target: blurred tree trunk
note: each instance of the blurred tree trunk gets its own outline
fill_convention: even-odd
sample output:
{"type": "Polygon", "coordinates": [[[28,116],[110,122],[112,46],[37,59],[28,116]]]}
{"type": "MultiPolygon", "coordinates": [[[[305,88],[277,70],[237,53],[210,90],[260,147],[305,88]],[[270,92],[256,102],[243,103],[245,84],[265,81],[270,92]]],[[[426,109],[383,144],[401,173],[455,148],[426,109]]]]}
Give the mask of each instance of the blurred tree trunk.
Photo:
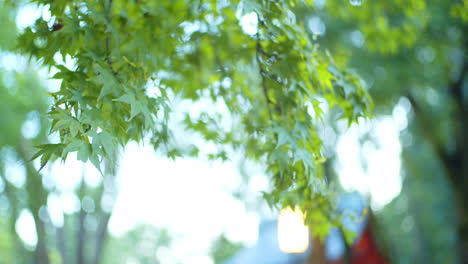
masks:
{"type": "Polygon", "coordinates": [[[9,219],[8,218],[9,229],[11,233],[14,240],[14,246],[16,253],[18,263],[28,263],[27,259],[30,251],[27,251],[17,233],[16,232],[16,221],[19,216],[18,200],[16,197],[15,187],[8,181],[4,179],[5,187],[4,191],[8,199],[10,205],[11,213],[9,219]]]}
{"type": "Polygon", "coordinates": [[[456,145],[453,150],[448,148],[446,142],[441,142],[433,128],[438,125],[433,123],[430,115],[420,103],[409,93],[407,96],[412,106],[416,121],[427,140],[431,145],[443,166],[454,191],[456,207],[458,244],[459,259],[460,263],[468,263],[468,164],[468,105],[464,89],[468,72],[468,56],[465,51],[465,58],[458,77],[449,87],[448,91],[452,102],[456,105],[453,113],[453,117],[455,125],[455,133],[453,139],[456,145]]]}
{"type": "Polygon", "coordinates": [[[35,222],[40,224],[36,224],[37,234],[38,239],[36,248],[35,252],[36,256],[36,260],[35,263],[40,264],[46,264],[50,263],[50,262],[47,249],[46,236],[43,223],[42,222],[37,216],[34,216],[34,218],[35,222]]]}
{"type": "Polygon", "coordinates": [[[16,148],[20,157],[23,161],[26,167],[26,189],[28,193],[28,206],[33,216],[36,228],[37,236],[37,243],[35,251],[35,263],[40,264],[49,264],[50,262],[48,254],[45,227],[44,223],[41,219],[39,213],[41,207],[46,204],[47,197],[47,193],[44,189],[42,183],[42,178],[29,160],[32,152],[29,144],[26,139],[22,138],[21,139],[17,148],[16,148]]]}
{"type": "MultiPolygon", "coordinates": [[[[101,260],[105,242],[107,237],[108,224],[113,211],[108,212],[103,209],[102,211],[102,215],[99,222],[98,229],[96,233],[96,241],[95,250],[92,262],[92,264],[99,264],[100,260],[101,260]]],[[[116,167],[116,163],[112,164],[107,160],[104,161],[105,167],[104,173],[106,177],[101,189],[98,193],[99,194],[96,201],[101,201],[105,192],[109,194],[115,194],[115,187],[116,167]]]]}
{"type": "Polygon", "coordinates": [[[94,255],[92,264],[99,264],[102,257],[102,249],[103,251],[105,241],[107,237],[107,229],[111,214],[107,213],[101,218],[96,235],[96,242],[95,253],[94,255]]]}
{"type": "Polygon", "coordinates": [[[468,264],[468,202],[468,175],[467,171],[468,161],[465,153],[463,168],[464,166],[463,175],[457,175],[458,178],[453,185],[457,184],[455,190],[457,196],[458,204],[457,214],[458,216],[458,228],[459,244],[459,248],[461,263],[468,264]],[[462,184],[458,184],[459,182],[462,184]]]}
{"type": "Polygon", "coordinates": [[[83,167],[83,173],[80,186],[79,193],[80,206],[78,226],[76,235],[77,241],[77,248],[76,246],[77,254],[76,252],[77,260],[76,264],[85,264],[84,249],[85,238],[86,236],[85,221],[86,213],[81,205],[81,204],[83,200],[86,189],[85,187],[84,176],[84,164],[83,167]]]}
{"type": "Polygon", "coordinates": [[[315,236],[313,236],[312,243],[312,251],[308,257],[305,264],[327,264],[325,250],[325,245],[324,241],[321,241],[321,239],[315,236]]]}
{"type": "MultiPolygon", "coordinates": [[[[450,154],[445,154],[442,160],[446,163],[445,167],[447,168],[449,176],[455,191],[455,195],[457,200],[458,230],[461,263],[468,263],[468,104],[466,99],[467,95],[463,90],[466,89],[466,76],[468,73],[468,55],[465,50],[465,61],[461,71],[459,79],[453,84],[450,89],[457,104],[458,110],[458,123],[456,139],[457,146],[455,152],[450,154]]],[[[466,43],[468,46],[468,39],[466,43]]]]}
{"type": "Polygon", "coordinates": [[[65,234],[65,230],[64,226],[60,227],[56,227],[56,246],[58,250],[61,257],[62,263],[67,263],[68,257],[68,256],[66,252],[66,245],[65,234]]]}

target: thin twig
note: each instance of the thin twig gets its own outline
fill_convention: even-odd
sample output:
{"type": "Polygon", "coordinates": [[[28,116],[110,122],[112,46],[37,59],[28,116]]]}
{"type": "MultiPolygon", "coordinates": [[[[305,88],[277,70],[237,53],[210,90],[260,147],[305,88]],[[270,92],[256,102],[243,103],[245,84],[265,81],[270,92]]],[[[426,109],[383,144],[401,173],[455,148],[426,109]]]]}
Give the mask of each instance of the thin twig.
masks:
{"type": "Polygon", "coordinates": [[[269,105],[273,103],[272,102],[269,97],[267,91],[266,82],[266,78],[267,74],[265,70],[262,65],[261,55],[262,51],[263,50],[261,46],[259,32],[257,32],[256,35],[256,60],[259,67],[259,70],[262,82],[262,89],[264,97],[267,103],[268,114],[269,114],[270,119],[272,119],[272,114],[269,105]]]}
{"type": "MultiPolygon", "coordinates": [[[[111,59],[111,54],[110,43],[111,39],[109,38],[111,37],[108,33],[105,40],[106,55],[105,60],[111,72],[119,83],[121,83],[121,81],[116,70],[114,69],[112,60],[111,59]]],[[[107,17],[106,15],[107,22],[110,26],[111,22],[112,12],[112,8],[113,0],[109,0],[107,10],[107,17]]]]}

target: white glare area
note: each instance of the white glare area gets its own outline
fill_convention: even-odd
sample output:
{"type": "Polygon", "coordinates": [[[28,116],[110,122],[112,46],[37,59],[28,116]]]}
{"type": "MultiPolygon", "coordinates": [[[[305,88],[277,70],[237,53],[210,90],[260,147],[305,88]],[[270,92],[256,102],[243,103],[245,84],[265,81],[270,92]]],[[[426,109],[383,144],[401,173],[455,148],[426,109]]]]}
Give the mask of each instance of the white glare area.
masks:
{"type": "Polygon", "coordinates": [[[364,35],[359,30],[355,30],[350,33],[350,37],[351,41],[352,42],[354,46],[358,47],[362,47],[364,45],[365,41],[364,35]]]}
{"type": "Polygon", "coordinates": [[[102,181],[102,177],[98,170],[90,163],[87,163],[86,166],[86,172],[84,175],[84,180],[87,186],[94,188],[98,186],[102,181]]]}
{"type": "Polygon", "coordinates": [[[22,134],[26,139],[30,139],[33,138],[37,136],[40,130],[40,117],[38,112],[34,111],[29,113],[28,113],[25,121],[22,126],[21,130],[22,134]]]}
{"type": "Polygon", "coordinates": [[[16,220],[15,227],[16,232],[23,242],[27,245],[33,247],[37,244],[37,236],[35,224],[34,219],[30,211],[23,209],[19,215],[18,219],[16,220]]]}
{"type": "Polygon", "coordinates": [[[239,217],[234,216],[236,215],[231,215],[232,219],[229,223],[226,223],[226,229],[225,233],[227,238],[232,241],[241,242],[247,246],[254,246],[257,241],[259,233],[260,218],[258,214],[253,212],[245,212],[244,208],[242,208],[242,214],[244,214],[239,217]]]}
{"type": "Polygon", "coordinates": [[[35,4],[28,4],[20,8],[16,18],[16,24],[17,26],[20,30],[33,25],[37,19],[43,15],[41,9],[35,4]]]}
{"type": "Polygon", "coordinates": [[[325,5],[326,0],[315,0],[314,3],[315,7],[319,9],[323,9],[325,5]]]}
{"type": "Polygon", "coordinates": [[[400,156],[401,152],[401,145],[399,139],[399,133],[406,129],[408,108],[405,104],[405,100],[402,99],[395,107],[392,116],[383,117],[374,121],[352,126],[340,137],[337,148],[339,165],[338,166],[338,171],[340,182],[345,190],[350,191],[356,190],[370,196],[372,209],[378,210],[387,204],[400,193],[402,185],[400,172],[401,164],[400,156]],[[368,141],[361,146],[358,139],[365,133],[369,131],[376,142],[374,144],[368,141]]]}
{"type": "Polygon", "coordinates": [[[306,251],[309,245],[309,231],[308,227],[304,223],[304,217],[300,210],[297,208],[293,211],[291,208],[281,209],[278,219],[278,243],[280,250],[286,253],[301,253],[306,251]]]}
{"type": "MultiPolygon", "coordinates": [[[[47,171],[46,176],[43,181],[45,181],[45,185],[50,188],[54,187],[59,192],[49,194],[47,203],[50,216],[53,223],[57,226],[63,226],[63,214],[72,214],[79,211],[81,205],[77,195],[75,193],[82,181],[88,186],[93,188],[98,186],[102,181],[102,177],[97,169],[89,162],[84,164],[76,158],[76,153],[70,153],[65,162],[57,161],[52,163],[43,169],[47,171]]],[[[39,169],[39,164],[35,162],[36,169],[39,169]]]]}
{"type": "MultiPolygon", "coordinates": [[[[15,74],[15,72],[9,71],[3,71],[2,79],[5,89],[6,87],[8,91],[11,95],[15,95],[17,91],[18,87],[17,86],[17,82],[15,74]]],[[[5,68],[1,66],[1,61],[0,63],[0,67],[5,68]]]]}
{"type": "Polygon", "coordinates": [[[198,256],[191,256],[183,258],[182,259],[181,263],[194,264],[214,264],[214,263],[210,256],[205,255],[202,255],[198,256]]]}
{"type": "MultiPolygon", "coordinates": [[[[7,52],[0,52],[0,68],[4,69],[4,71],[13,71],[20,72],[25,71],[28,65],[27,58],[21,56],[13,53],[7,52]]],[[[11,77],[16,78],[14,75],[11,77]]]]}
{"type": "Polygon", "coordinates": [[[4,191],[5,187],[5,183],[3,179],[1,177],[0,179],[0,193],[2,193],[4,191]]]}
{"type": "Polygon", "coordinates": [[[363,0],[350,0],[350,4],[354,6],[361,6],[363,2],[363,0]]]}
{"type": "MultiPolygon", "coordinates": [[[[60,89],[61,84],[62,80],[58,79],[54,79],[50,77],[53,76],[59,71],[55,68],[51,68],[50,71],[45,68],[40,68],[36,70],[41,77],[41,81],[43,82],[43,86],[47,88],[47,90],[51,93],[58,92],[60,89]]],[[[66,64],[67,66],[69,62],[67,60],[66,64]]],[[[74,67],[69,67],[70,70],[74,67]]]]}
{"type": "Polygon", "coordinates": [[[109,226],[110,232],[118,237],[139,223],[148,223],[158,227],[166,228],[177,237],[172,250],[177,256],[197,256],[209,253],[209,249],[213,239],[224,233],[231,239],[253,245],[257,240],[259,217],[255,214],[247,211],[243,202],[236,199],[232,196],[231,192],[239,187],[240,177],[232,162],[209,162],[197,159],[178,159],[174,161],[158,156],[151,147],[143,147],[131,142],[127,147],[121,159],[118,177],[118,196],[109,226]]]}
{"type": "Polygon", "coordinates": [[[5,175],[7,180],[16,187],[20,188],[24,185],[26,178],[26,168],[20,163],[16,161],[12,160],[9,160],[12,162],[7,162],[5,165],[5,175]]]}
{"type": "Polygon", "coordinates": [[[407,113],[409,112],[410,108],[410,106],[408,101],[405,97],[405,99],[400,99],[400,101],[394,108],[392,114],[393,120],[396,127],[399,131],[403,131],[407,127],[408,123],[407,113]]]}
{"type": "Polygon", "coordinates": [[[269,182],[267,177],[263,174],[254,174],[249,180],[249,184],[250,190],[256,193],[261,193],[259,192],[267,191],[269,186],[269,182]]]}
{"type": "Polygon", "coordinates": [[[88,186],[93,187],[97,186],[101,181],[100,173],[89,161],[85,165],[80,161],[76,159],[76,152],[68,155],[65,162],[57,161],[51,166],[50,170],[50,174],[55,184],[59,190],[66,191],[71,191],[75,190],[78,186],[82,179],[83,174],[85,175],[84,179],[88,186]]]}
{"type": "Polygon", "coordinates": [[[316,16],[312,16],[314,17],[309,18],[308,22],[308,26],[312,33],[316,35],[323,35],[325,32],[326,27],[321,18],[316,16]]]}
{"type": "Polygon", "coordinates": [[[54,226],[58,227],[62,227],[63,225],[64,220],[62,206],[60,199],[60,197],[56,194],[52,193],[48,195],[47,202],[47,207],[50,218],[54,226]]]}
{"type": "Polygon", "coordinates": [[[60,198],[59,199],[61,206],[62,209],[65,214],[72,214],[78,212],[80,208],[80,202],[77,196],[74,192],[64,192],[60,194],[60,198]]]}
{"type": "MultiPolygon", "coordinates": [[[[16,17],[16,25],[20,31],[29,26],[33,26],[35,22],[38,18],[42,17],[43,20],[48,21],[51,19],[51,13],[47,4],[39,8],[37,4],[27,4],[20,8],[16,17]]],[[[2,53],[2,56],[0,56],[0,67],[7,69],[18,71],[24,71],[27,67],[29,65],[28,60],[26,57],[14,54],[2,53]]],[[[61,80],[55,79],[51,79],[50,76],[52,76],[58,71],[53,68],[49,71],[48,69],[44,68],[38,68],[37,71],[41,77],[44,87],[48,88],[49,92],[57,92],[59,89],[61,84],[61,80]]],[[[67,67],[72,68],[71,65],[72,60],[68,56],[64,62],[63,62],[67,67]]],[[[55,55],[53,59],[56,59],[55,55]]]]}
{"type": "MultiPolygon", "coordinates": [[[[54,59],[57,64],[62,65],[69,69],[74,69],[76,64],[77,60],[73,58],[69,55],[63,56],[59,53],[57,53],[54,55],[54,59]]],[[[55,74],[55,71],[54,71],[49,74],[52,76],[55,74]]]]}
{"type": "Polygon", "coordinates": [[[422,48],[417,51],[416,56],[419,61],[426,64],[431,63],[434,59],[436,55],[434,50],[432,47],[428,46],[423,48],[422,48]]]}
{"type": "Polygon", "coordinates": [[[46,21],[49,21],[51,18],[50,6],[48,5],[44,5],[42,8],[41,13],[42,11],[42,19],[46,21]]]}
{"type": "Polygon", "coordinates": [[[255,12],[251,12],[240,17],[240,25],[245,33],[249,35],[253,35],[257,33],[258,29],[258,18],[256,13],[255,12]]]}

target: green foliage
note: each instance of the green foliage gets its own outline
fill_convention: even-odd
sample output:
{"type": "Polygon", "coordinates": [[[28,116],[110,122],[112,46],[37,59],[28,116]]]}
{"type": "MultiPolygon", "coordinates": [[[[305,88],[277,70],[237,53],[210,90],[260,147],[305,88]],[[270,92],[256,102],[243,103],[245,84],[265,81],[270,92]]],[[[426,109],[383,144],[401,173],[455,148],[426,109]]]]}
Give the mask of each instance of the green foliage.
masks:
{"type": "Polygon", "coordinates": [[[213,247],[212,245],[211,253],[213,260],[215,264],[219,264],[222,263],[232,257],[242,248],[242,244],[238,243],[232,242],[229,240],[223,235],[219,236],[213,243],[213,247]]]}
{"type": "MultiPolygon", "coordinates": [[[[321,140],[317,133],[317,125],[321,124],[324,105],[341,110],[341,117],[350,123],[370,114],[371,102],[360,79],[334,62],[330,55],[320,48],[305,28],[305,22],[294,15],[293,10],[304,3],[300,1],[149,1],[102,0],[98,1],[60,1],[40,0],[36,2],[53,13],[49,22],[39,18],[33,27],[25,29],[19,37],[19,50],[40,60],[44,65],[59,71],[52,77],[62,81],[60,91],[51,94],[54,100],[49,116],[52,121],[51,133],[59,133],[60,144],[42,145],[35,157],[41,156],[42,167],[49,159],[64,158],[71,152],[78,152],[78,158],[83,161],[89,160],[99,168],[101,161],[131,140],[140,142],[149,139],[156,149],[173,158],[184,154],[177,147],[169,126],[171,103],[174,97],[196,101],[207,98],[224,104],[231,113],[212,115],[204,108],[199,116],[187,115],[184,122],[186,128],[203,136],[205,140],[215,143],[221,149],[228,147],[244,152],[247,158],[265,163],[274,183],[274,191],[264,196],[272,205],[291,206],[298,204],[304,210],[316,210],[317,214],[310,214],[308,221],[326,223],[332,209],[320,168],[324,159],[321,153],[321,140]],[[240,22],[245,14],[256,17],[256,33],[247,34],[240,22]],[[61,66],[57,60],[59,56],[72,59],[73,67],[61,66]],[[215,126],[223,120],[229,120],[232,127],[215,126]]],[[[224,150],[216,154],[210,154],[209,158],[228,159],[224,150]]],[[[189,154],[196,155],[199,151],[192,149],[189,154]]]]}
{"type": "Polygon", "coordinates": [[[378,218],[382,225],[381,237],[386,238],[390,245],[389,252],[394,263],[457,263],[457,249],[460,263],[466,258],[466,232],[460,232],[460,227],[467,221],[461,217],[467,209],[454,209],[454,204],[465,204],[466,198],[455,197],[456,192],[465,193],[466,186],[459,184],[447,186],[448,180],[466,179],[466,169],[457,155],[466,156],[466,148],[467,122],[466,78],[467,74],[467,1],[423,1],[419,0],[403,1],[366,1],[352,0],[348,2],[329,0],[324,5],[300,10],[303,17],[320,17],[326,27],[326,33],[318,38],[318,42],[329,49],[338,61],[358,71],[369,85],[369,91],[376,105],[376,115],[387,115],[397,110],[394,105],[405,108],[406,127],[401,128],[403,189],[401,195],[379,213],[378,218]],[[458,223],[453,222],[455,210],[458,215],[458,223]],[[459,159],[460,163],[447,161],[459,159]]]}
{"type": "Polygon", "coordinates": [[[430,16],[426,1],[422,0],[415,0],[405,1],[399,0],[383,2],[375,1],[371,1],[353,0],[343,5],[342,1],[333,0],[327,2],[327,9],[333,17],[342,19],[359,27],[366,41],[366,46],[369,50],[385,54],[393,54],[404,48],[410,47],[418,40],[418,36],[425,26],[430,16]]]}
{"type": "MultiPolygon", "coordinates": [[[[334,123],[336,114],[350,123],[371,115],[372,105],[364,84],[353,72],[358,72],[370,87],[369,91],[377,105],[376,114],[389,114],[397,101],[410,103],[408,115],[411,124],[402,132],[404,166],[407,176],[402,195],[381,212],[385,235],[394,245],[390,251],[396,262],[413,263],[418,261],[440,263],[455,261],[455,221],[448,224],[445,219],[454,219],[450,202],[454,200],[445,181],[433,174],[444,174],[437,165],[445,157],[426,155],[430,152],[453,154],[464,153],[463,144],[466,140],[466,80],[466,38],[468,15],[468,1],[426,1],[422,0],[356,1],[277,1],[99,0],[95,1],[61,0],[36,0],[40,7],[52,11],[51,20],[38,19],[33,27],[24,29],[15,41],[16,1],[0,0],[0,50],[10,52],[20,52],[37,60],[55,73],[52,77],[62,82],[59,90],[48,95],[53,101],[47,115],[52,120],[50,133],[59,135],[60,141],[45,145],[46,118],[40,118],[42,132],[30,141],[40,146],[35,156],[43,167],[50,159],[65,158],[74,151],[80,161],[90,161],[101,170],[103,159],[113,161],[117,151],[129,141],[148,142],[171,158],[202,153],[194,143],[183,150],[170,124],[177,101],[189,101],[201,104],[199,113],[182,113],[182,127],[219,147],[207,158],[228,160],[232,149],[244,153],[246,158],[264,164],[272,178],[273,190],[264,196],[271,206],[299,206],[308,212],[306,220],[319,236],[324,236],[330,226],[340,224],[334,206],[334,195],[328,188],[323,176],[323,144],[331,140],[319,136],[321,127],[325,126],[330,112],[334,123]],[[320,18],[326,31],[317,37],[310,26],[311,18],[320,18]],[[226,108],[228,112],[215,113],[203,104],[207,99],[226,108]],[[242,27],[244,16],[254,17],[255,31],[242,27]],[[412,219],[414,227],[408,229],[408,220],[412,219]]],[[[0,72],[0,130],[0,148],[10,144],[19,155],[24,138],[19,131],[30,113],[46,113],[47,100],[35,74],[22,70],[0,72]]],[[[28,192],[8,188],[0,198],[8,197],[12,207],[9,212],[14,227],[18,207],[27,206],[36,216],[45,202],[44,189],[28,168],[28,179],[36,179],[29,187],[28,192]]],[[[143,231],[139,230],[123,239],[111,241],[104,260],[115,264],[115,248],[122,248],[119,260],[132,254],[141,256],[141,261],[152,261],[154,256],[146,256],[137,249],[126,255],[125,249],[132,248],[143,231]]],[[[0,251],[12,251],[14,230],[0,230],[0,251]]],[[[464,177],[461,166],[448,169],[460,178],[464,177]]],[[[6,254],[0,261],[11,262],[12,255],[6,254]]],[[[17,256],[26,255],[20,245],[17,256]]],[[[53,262],[56,251],[52,249],[49,253],[53,262]]],[[[6,157],[0,157],[1,168],[6,157]]],[[[67,250],[74,250],[69,242],[67,250]]],[[[348,238],[353,235],[344,230],[348,238]]]]}

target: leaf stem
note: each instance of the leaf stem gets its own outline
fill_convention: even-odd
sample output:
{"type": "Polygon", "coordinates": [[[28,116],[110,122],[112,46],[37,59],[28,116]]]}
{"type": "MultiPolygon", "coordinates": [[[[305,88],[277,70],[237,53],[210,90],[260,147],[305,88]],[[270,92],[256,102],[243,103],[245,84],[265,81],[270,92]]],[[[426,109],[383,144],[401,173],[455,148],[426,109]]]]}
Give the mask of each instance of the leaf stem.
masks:
{"type": "Polygon", "coordinates": [[[262,65],[263,63],[261,57],[262,52],[263,54],[263,49],[260,42],[260,35],[258,31],[256,34],[256,53],[255,55],[257,63],[259,68],[259,72],[261,77],[262,83],[262,88],[263,94],[267,104],[268,113],[271,120],[272,120],[272,114],[269,105],[273,103],[272,102],[269,97],[266,85],[266,72],[262,65]]]}
{"type": "MultiPolygon", "coordinates": [[[[120,79],[116,70],[114,69],[113,64],[111,57],[110,40],[111,42],[110,36],[108,33],[106,36],[105,43],[106,53],[105,60],[111,72],[119,83],[122,83],[120,79]]],[[[111,24],[111,20],[112,8],[113,0],[109,0],[108,3],[107,9],[107,13],[106,18],[109,25],[111,24]]]]}

